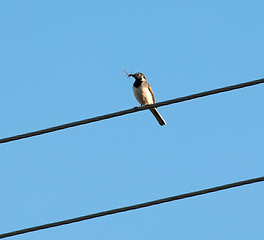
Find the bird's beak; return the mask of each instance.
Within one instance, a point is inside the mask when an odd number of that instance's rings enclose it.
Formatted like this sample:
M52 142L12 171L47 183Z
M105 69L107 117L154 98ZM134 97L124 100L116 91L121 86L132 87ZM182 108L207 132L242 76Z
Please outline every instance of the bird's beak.
M129 74L128 77L134 77L134 74Z

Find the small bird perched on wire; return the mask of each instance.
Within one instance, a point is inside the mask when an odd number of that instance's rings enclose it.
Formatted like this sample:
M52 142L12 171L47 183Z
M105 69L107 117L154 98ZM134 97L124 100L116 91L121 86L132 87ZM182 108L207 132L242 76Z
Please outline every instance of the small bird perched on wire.
M141 106L144 105L154 104L155 102L155 100L153 92L144 75L144 74L137 72L139 73L132 74L128 74L125 70L125 72L127 75L127 77L132 77L136 80L135 81L133 85L133 91L135 96L137 100L141 105ZM162 127L164 125L167 123L165 121L159 113L156 108L151 108L153 109L149 109L154 116Z

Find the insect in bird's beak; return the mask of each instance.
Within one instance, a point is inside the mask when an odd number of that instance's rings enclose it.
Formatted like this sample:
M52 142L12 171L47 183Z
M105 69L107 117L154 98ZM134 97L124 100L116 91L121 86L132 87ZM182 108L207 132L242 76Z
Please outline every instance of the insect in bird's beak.
M128 78L132 76L133 78L134 74L130 74L125 70L123 71L126 73L127 77Z

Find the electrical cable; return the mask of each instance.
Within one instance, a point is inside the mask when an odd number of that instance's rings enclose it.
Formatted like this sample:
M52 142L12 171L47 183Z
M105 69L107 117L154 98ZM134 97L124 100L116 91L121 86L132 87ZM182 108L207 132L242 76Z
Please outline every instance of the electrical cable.
M223 190L241 186L255 183L264 181L264 175L263 177L255 178L223 185L202 190L187 193L174 196L156 200L138 204L133 205L114 209L96 213L83 216L69 219L37 226L32 227L19 230L5 233L0 235L0 239L18 235L27 233L41 230L64 225L78 222L86 220L114 214L125 212L142 208L148 207L173 201L192 197L206 194Z
M44 134L68 128L86 124L99 121L116 117L153 108L157 108L163 106L182 102L199 98L224 92L231 91L237 89L243 88L259 84L264 83L264 78L260 79L247 82L234 85L202 92L190 95L169 100L149 105L142 106L129 109L112 113L91 118L73 122L60 125L44 129L13 136L0 139L0 144L18 140L28 138L35 136Z

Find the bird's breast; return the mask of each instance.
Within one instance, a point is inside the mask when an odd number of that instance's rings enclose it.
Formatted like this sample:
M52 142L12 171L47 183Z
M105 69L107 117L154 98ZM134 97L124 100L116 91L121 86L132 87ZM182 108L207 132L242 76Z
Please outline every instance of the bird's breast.
M153 103L153 99L151 93L148 88L148 87L143 85L142 83L138 88L134 87L133 88L134 94L138 102L142 105L154 104Z

